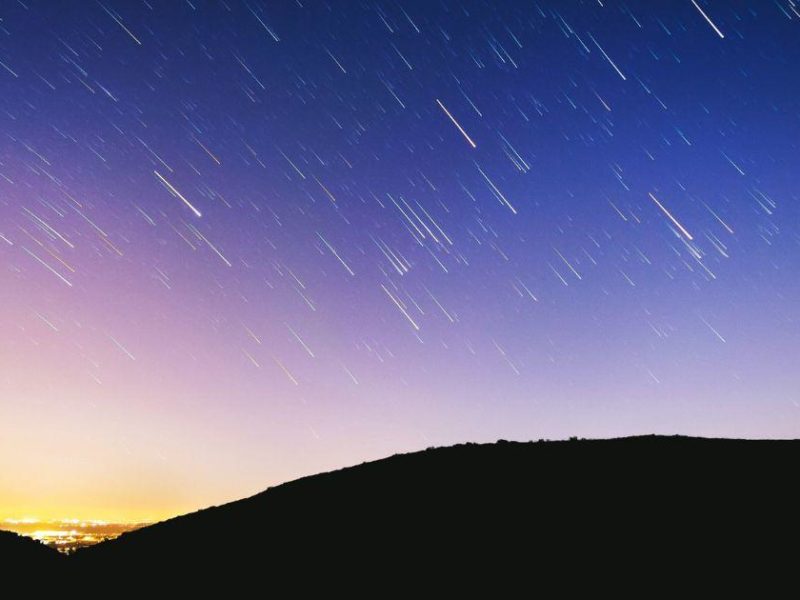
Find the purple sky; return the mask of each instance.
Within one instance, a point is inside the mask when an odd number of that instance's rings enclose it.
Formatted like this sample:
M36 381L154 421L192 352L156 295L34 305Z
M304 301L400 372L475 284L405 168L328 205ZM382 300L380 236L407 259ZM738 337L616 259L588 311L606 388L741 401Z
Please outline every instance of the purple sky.
M748 437L797 437L800 433L800 227L798 143L800 139L800 13L791 2L516 2L118 1L73 3L8 0L0 15L0 518L30 516L151 520L243 496L285 480L402 451L458 442L660 433Z

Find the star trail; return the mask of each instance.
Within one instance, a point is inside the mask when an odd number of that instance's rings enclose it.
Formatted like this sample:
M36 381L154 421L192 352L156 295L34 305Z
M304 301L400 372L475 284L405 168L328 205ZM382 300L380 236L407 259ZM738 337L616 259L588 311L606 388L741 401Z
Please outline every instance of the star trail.
M104 0L100 2L2 1L0 14L0 517L148 520L245 495L286 479L406 450L456 442L659 433L791 438L800 434L800 8L794 0L538 1Z

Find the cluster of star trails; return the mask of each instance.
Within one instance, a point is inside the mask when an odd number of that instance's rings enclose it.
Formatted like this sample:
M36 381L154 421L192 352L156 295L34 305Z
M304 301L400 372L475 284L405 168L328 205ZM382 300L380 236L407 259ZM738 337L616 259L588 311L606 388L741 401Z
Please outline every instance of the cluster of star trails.
M55 345L78 361L80 377L102 385L116 360L142 374L166 362L223 365L233 382L254 381L274 394L296 399L388 380L405 389L458 382L453 372L481 373L482 382L572 380L578 368L606 359L583 338L592 331L631 379L648 386L670 382L669 365L689 361L683 347L745 344L735 327L753 310L791 321L784 307L788 262L798 256L798 192L793 178L800 100L795 79L800 13L794 0L730 3L713 0L687 0L660 7L643 2L374 2L363 4L224 0L210 3L105 0L61 9L47 2L9 2L0 13L0 145L0 254L10 318L4 334L22 348ZM751 289L746 305L727 299Z

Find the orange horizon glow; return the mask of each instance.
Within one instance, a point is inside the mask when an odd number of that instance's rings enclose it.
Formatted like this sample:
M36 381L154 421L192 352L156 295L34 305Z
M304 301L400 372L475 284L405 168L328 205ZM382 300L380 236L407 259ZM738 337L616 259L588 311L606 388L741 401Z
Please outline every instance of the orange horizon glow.
M164 511L147 513L135 510L131 511L120 510L119 508L77 509L69 511L62 511L58 506L49 509L33 510L15 509L11 508L6 512L0 513L0 529L7 529L11 526L20 525L32 525L44 523L76 524L89 525L138 525L155 523L179 516L199 509L200 507L179 512Z
M59 520L42 520L30 517L20 519L10 518L0 521L0 530L6 530L35 540L61 552L69 554L78 549L105 541L114 539L122 534L152 524L147 522L125 523L114 523L97 520L63 519Z

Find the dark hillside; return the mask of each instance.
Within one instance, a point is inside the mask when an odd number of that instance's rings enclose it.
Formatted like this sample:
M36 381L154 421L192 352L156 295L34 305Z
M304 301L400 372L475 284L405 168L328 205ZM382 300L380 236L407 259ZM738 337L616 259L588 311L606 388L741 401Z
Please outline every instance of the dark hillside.
M69 559L74 569L123 574L134 570L140 578L154 575L197 585L219 581L291 582L300 588L338 579L380 582L423 581L432 575L439 584L497 577L515 580L590 572L605 576L632 570L706 568L753 551L761 541L793 531L800 513L794 473L800 457L800 441L750 441L648 436L624 439L526 443L468 444L401 455L283 484L249 498L190 514L122 535L118 539L81 550Z
M42 575L48 575L60 566L65 558L56 551L35 540L12 532L0 530L0 566L4 575L8 576L23 571L35 571Z

